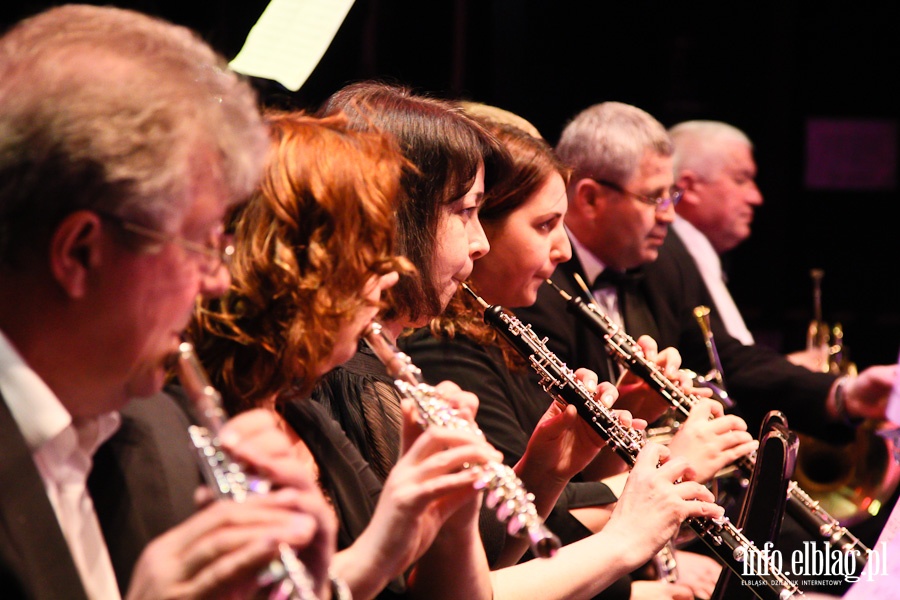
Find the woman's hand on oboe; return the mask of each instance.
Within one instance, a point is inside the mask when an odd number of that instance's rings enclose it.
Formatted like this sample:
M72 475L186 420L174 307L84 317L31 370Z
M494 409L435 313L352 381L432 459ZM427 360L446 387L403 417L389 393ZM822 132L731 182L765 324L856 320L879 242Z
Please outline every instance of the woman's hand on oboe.
M514 468L528 490L535 494L539 512L549 499L558 497L565 485L576 475L584 472L587 479L598 480L622 471L625 467L624 463L611 453L598 454L606 443L588 422L579 417L574 405L566 406L555 402L548 407L531 436L524 455ZM619 391L609 382L598 383L596 374L586 369L578 369L575 374L577 379L593 394L595 400L609 409L616 401ZM647 424L642 420L633 418L629 411L615 410L619 423L625 427L644 428Z
M620 397L618 405L631 411L634 415L652 423L669 407L668 403L640 377L627 369L617 383ZM678 377L681 363L680 353L674 348L666 348L660 351L655 340L649 336L645 335L636 340L640 353L648 362L653 364L663 375L673 380Z
M720 470L757 449L758 444L747 431L747 424L743 419L735 415L723 415L722 406L718 401L703 399L693 406L688 417L668 444L672 455L683 457L694 470L696 480L705 483L711 480Z
M714 503L714 496L707 488L691 479L694 475L691 468L683 458L670 458L669 450L661 445L649 441L640 452L610 519L603 531L629 541L625 546L634 554L628 557L632 564L642 564L662 548L675 534L684 520L689 517L721 517L724 513L723 509Z

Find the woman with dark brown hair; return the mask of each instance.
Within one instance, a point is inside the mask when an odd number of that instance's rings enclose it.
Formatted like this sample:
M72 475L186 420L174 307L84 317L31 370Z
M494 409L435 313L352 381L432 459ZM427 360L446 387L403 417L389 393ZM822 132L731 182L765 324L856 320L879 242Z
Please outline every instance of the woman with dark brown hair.
M560 263L571 258L571 247L563 225L567 207L566 186L570 172L545 141L513 126L483 116L476 118L500 139L513 158L507 177L487 192L479 213L492 251L476 261L469 281L486 302L511 308L534 304L540 287ZM467 294L457 294L443 313L403 342L403 347L430 377L451 379L479 396L477 421L487 437L504 455L507 463L513 464L528 451L529 438L542 417L550 398L530 377L531 371L482 319L483 308ZM701 482L709 479L724 466L755 447L742 420L732 415L713 423L708 419L715 404L711 402L698 410L669 444L672 455L686 457ZM608 489L598 481L613 466L621 471L625 465L613 456L615 466L599 460L578 476L579 482L568 485L558 515L547 523L569 544L605 527L617 497L607 497ZM631 583L624 579L602 597L664 598L693 595L709 597L720 569L710 558L684 554L682 577L694 588L659 581ZM672 348L658 352L655 342L645 335L640 341L646 356L671 378L688 382L678 371L680 357ZM632 375L620 381L618 389L631 408L652 400L655 394ZM618 491L624 482L625 472L610 483Z
M367 129L376 127L392 135L413 167L404 173L404 197L397 217L399 245L415 265L422 278L391 290L391 305L381 318L394 337L441 314L477 262L490 255L479 217L483 199L510 176L510 157L494 135L451 103L415 94L406 88L373 82L350 85L333 96L325 105L324 113L346 112L356 128ZM633 492L622 495L617 512L603 532L559 550L558 555L492 571L495 598L589 598L638 565L630 561L649 558L684 515L721 510L705 501L712 497L703 487L691 482L673 485L671 474L686 466L679 460L670 461L661 471L655 470L661 449L652 444L632 477ZM542 416L526 451L519 456L514 469L536 497L535 503L541 515L549 513L568 479L587 465L603 444L577 417L573 408L552 407ZM375 358L362 349L350 362L326 376L313 395L330 407L351 438L373 457L378 444L398 435L387 427L374 427L366 414L390 413L400 400L391 391L391 379ZM485 536L488 557L495 568L514 564L525 547L508 541L498 546ZM611 404L617 390L607 383L597 386L597 396ZM596 375L583 373L589 386L596 382ZM652 497L654 506L636 507ZM621 514L640 519L639 525ZM355 406L350 419L347 405ZM390 461L390 453L379 456Z

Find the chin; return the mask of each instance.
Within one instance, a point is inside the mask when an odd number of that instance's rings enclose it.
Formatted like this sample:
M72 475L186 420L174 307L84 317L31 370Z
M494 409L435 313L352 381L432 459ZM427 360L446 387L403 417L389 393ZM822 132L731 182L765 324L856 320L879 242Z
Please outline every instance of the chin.
M320 376L341 365L348 361L355 355L358 348L358 344L354 344L345 348L336 348L327 362L322 368L320 373L317 374Z
M537 289L528 290L528 291L522 295L516 303L510 306L516 308L521 307L529 307L536 303L537 299Z
M503 300L500 305L510 308L518 308L531 306L536 302L538 289L543 280L540 282L529 282L529 284L518 290L509 290L509 293L502 296Z
M144 376L133 379L127 383L124 398L122 403L122 407L134 398L146 398L154 395L160 392L166 384L168 371L165 368L161 367Z

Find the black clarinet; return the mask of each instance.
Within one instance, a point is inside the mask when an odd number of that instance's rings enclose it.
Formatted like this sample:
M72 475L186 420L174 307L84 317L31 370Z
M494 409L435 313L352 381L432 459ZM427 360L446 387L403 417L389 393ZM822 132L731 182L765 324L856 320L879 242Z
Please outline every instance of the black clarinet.
M615 360L645 381L655 390L674 408L686 417L693 406L702 400L699 396L687 393L663 374L655 364L645 358L636 341L629 336L594 303L570 295L551 281L547 280L567 302L568 311L575 315L596 334L604 339L609 353ZM796 481L790 481L788 485L787 512L813 536L828 543L829 547L838 549L846 555L851 554L855 559L858 574L866 564L871 551L862 542L799 487ZM734 463L746 476L752 474L755 463L755 456L743 456Z
M484 321L493 328L525 358L540 377L540 386L556 400L576 407L578 413L607 443L629 467L633 467L645 442L643 435L637 430L623 426L613 411L595 399L593 395L565 364L546 347L546 339L540 339L530 327L499 306L491 306L464 284L464 288L484 307ZM775 566L770 556L761 551L726 518L689 517L686 522L702 541L708 546L721 562L745 582L748 588L759 598L785 600L803 595L797 586Z
M486 491L485 504L495 510L497 519L506 524L507 533L514 536L527 536L532 551L537 557L544 558L552 556L561 545L560 539L547 528L535 507L533 494L528 492L512 468L505 464L491 461L483 465L471 466L480 472L475 488ZM389 375L395 379L394 385L400 395L413 401L417 407L419 423L424 427L433 426L454 428L484 436L474 422L462 418L437 391L434 387L424 382L420 369L413 364L409 356L397 348L385 334L380 323L372 322L366 332L363 339L384 365Z

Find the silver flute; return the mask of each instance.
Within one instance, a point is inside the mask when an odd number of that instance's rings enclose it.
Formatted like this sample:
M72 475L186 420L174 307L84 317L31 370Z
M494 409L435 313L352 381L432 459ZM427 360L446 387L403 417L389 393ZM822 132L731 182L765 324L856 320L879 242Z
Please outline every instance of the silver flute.
M534 555L542 558L551 557L560 546L560 539L545 526L534 505L534 496L526 491L521 481L507 464L492 461L485 464L469 467L480 471L480 475L475 484L476 489L486 490L485 502L489 508L496 509L497 519L506 524L508 533L514 536L526 535ZM483 436L481 431L474 422L462 418L434 388L424 382L420 369L413 364L409 356L398 349L385 334L380 323L372 322L363 339L384 365L389 375L395 379L394 385L401 396L414 402L418 410L419 423L424 427L437 426L464 430Z
M484 307L484 321L498 332L531 366L541 378L540 386L556 400L576 407L578 413L607 443L630 468L636 463L637 457L645 442L644 436L637 430L623 426L613 411L595 399L593 395L575 375L546 345L546 339L541 339L526 325L501 307L490 305L464 284L463 287ZM734 572L756 596L765 600L786 600L804 595L799 589L777 566L769 554L760 550L727 518L690 517L685 521L722 563Z
M206 482L218 499L228 499L239 503L244 502L250 494L267 494L272 487L269 481L250 474L221 447L218 435L228 416L223 408L220 393L210 384L207 374L198 359L191 343L182 341L177 352L176 368L180 383L193 406L198 425L190 425L189 432ZM259 577L260 586L270 589L268 599L273 600L318 600L312 578L289 544L281 543L278 548L279 555Z
M635 340L629 336L594 303L572 296L548 280L549 284L556 289L567 302L568 310L574 314L594 332L605 340L609 354L618 362L640 377L662 396L669 404L684 416L688 416L692 407L702 400L699 396L685 392L679 385L673 382L653 363L645 358ZM785 510L815 537L848 556L852 556L859 573L868 561L871 550L800 488L796 481L789 481L788 496ZM755 463L755 456L743 456L734 463L746 476L752 474Z

